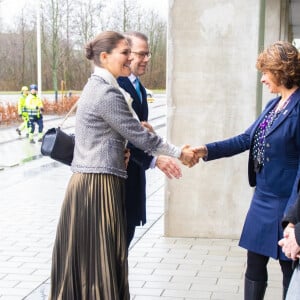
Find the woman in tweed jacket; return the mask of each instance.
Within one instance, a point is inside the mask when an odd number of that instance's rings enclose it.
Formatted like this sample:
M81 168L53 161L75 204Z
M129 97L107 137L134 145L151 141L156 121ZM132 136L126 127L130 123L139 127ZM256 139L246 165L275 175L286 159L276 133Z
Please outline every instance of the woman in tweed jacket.
M124 206L124 180L126 176L126 168L124 160L124 151L127 140L139 148L154 155L161 154L176 157L191 166L198 161L193 150L186 146L181 149L166 142L160 137L143 127L133 116L126 101L127 96L126 92L121 90L117 83L116 78L120 76L128 76L130 72L131 51L124 36L116 32L108 31L101 33L86 46L86 57L94 62L95 70L83 90L78 104L75 129L75 144L74 157L71 168L73 172L65 196L58 225L52 260L51 283L51 289L49 299L74 300L129 300L128 272L126 238L126 222Z

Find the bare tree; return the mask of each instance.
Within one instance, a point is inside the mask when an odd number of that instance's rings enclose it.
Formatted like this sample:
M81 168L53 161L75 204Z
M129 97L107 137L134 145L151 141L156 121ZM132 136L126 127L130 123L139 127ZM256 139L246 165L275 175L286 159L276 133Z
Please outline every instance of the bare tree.
M113 1L105 0L42 0L41 21L42 75L43 89L58 90L60 81L64 81L68 89L82 89L92 70L90 64L84 55L84 47L87 42L102 30L114 30L119 31L136 30L145 33L149 38L149 42L152 53L152 57L149 64L149 70L143 79L147 87L154 88L165 88L166 62L166 22L159 17L154 11L145 10L135 0L117 0ZM11 26L9 30L0 26L0 90L19 90L20 85L34 83L37 79L37 59L36 18L35 11L26 7L23 12L22 9L17 16L17 26Z
M80 73L84 75L86 79L90 75L91 71L91 66L88 61L84 59L83 52L84 45L91 39L99 32L103 30L102 22L102 12L104 5L101 1L89 0L83 2L79 0L76 4L77 9L74 18L75 23L74 26L76 30L75 33L77 37L76 42L74 45L75 49L80 49L82 56L84 62Z
M65 28L63 36L66 38L62 38L61 50L61 56L63 72L63 80L65 84L65 89L70 89L70 84L72 80L71 63L71 53L72 47L70 35L71 35L71 30L70 26L71 20L71 16L73 13L73 9L72 5L73 1L67 0L65 2L63 16L62 20L63 28Z
M151 62L149 65L149 70L145 76L145 80L148 84L149 87L155 87L164 88L166 83L166 23L160 20L156 12L152 11L148 14L148 21L145 28L145 31L148 32L149 43L152 54Z
M165 88L166 80L166 21L161 18L156 11L143 9L136 0L120 0L111 2L107 9L106 14L110 17L106 24L107 24L107 28L114 28L115 30L124 31L133 30L140 31L147 35L149 39L149 43L152 54L152 57L148 66L148 72L143 77L143 81L145 85L151 88Z
M59 54L60 34L59 30L61 26L61 20L60 7L62 3L58 0L51 0L50 2L46 1L43 2L42 10L43 10L42 16L43 23L42 21L43 27L42 31L43 39L43 52L49 60L49 63L51 67L52 79L52 86L55 92L59 91L58 90L58 76ZM49 47L49 40L50 42L50 50ZM45 64L42 65L45 67Z
M26 54L26 28L25 21L24 10L22 10L20 21L20 29L21 47L22 47L21 50L22 58L21 56L20 70L21 82L25 82L25 72Z

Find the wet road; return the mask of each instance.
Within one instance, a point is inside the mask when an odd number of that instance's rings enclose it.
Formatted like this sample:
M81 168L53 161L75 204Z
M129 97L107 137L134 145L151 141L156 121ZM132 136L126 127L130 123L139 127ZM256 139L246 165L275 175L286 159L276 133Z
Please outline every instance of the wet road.
M15 130L17 125L6 127L0 128L0 169L6 169L18 166L31 161L41 158L40 147L41 143L32 144L28 143L28 140L25 136L24 132L22 136L18 136ZM166 125L166 116L165 95L158 95L154 103L149 103L149 121L156 130ZM44 118L44 132L51 127L55 127L61 122L62 118L57 116L50 116L46 115ZM65 122L63 127L65 132L70 133L74 132L75 116L70 116Z
M57 220L66 185L71 174L70 168L40 154L40 143L30 144L25 136L19 137L15 131L16 125L0 129L0 207L1 211L0 226L0 299L35 300L47 299L49 280L52 245L54 239ZM154 213L148 215L148 224L137 231L133 245L137 242L162 214L163 203L157 204L157 192L161 193L164 182L162 173L157 176L154 171L147 174L151 177L147 194L149 207L154 204ZM149 104L149 120L160 135L165 135L166 123L166 112L165 99L161 98L154 102ZM45 131L49 128L58 126L60 119L55 116L45 116ZM75 117L71 116L66 122L64 126L66 132L74 132Z
M2 166L0 173L0 207L1 211L0 226L0 300L46 300L49 294L50 282L51 254L62 200L71 172L69 167L40 155L40 144L30 145L26 139L17 137L14 126L9 128L0 128L0 159ZM237 245L239 241L230 239L172 238L164 236L164 220L165 176L157 169L146 171L147 183L147 223L142 227L138 227L129 252L129 266L130 270L129 283L132 300L159 299L226 299L235 300L242 299L245 258L244 252ZM166 136L166 112L165 101L157 101L150 105L150 122L161 136ZM271 261L268 267L270 277L265 299L279 299L281 292L281 276L277 261ZM45 123L45 127L57 126L58 120L49 118ZM70 119L68 131L72 132L74 120Z

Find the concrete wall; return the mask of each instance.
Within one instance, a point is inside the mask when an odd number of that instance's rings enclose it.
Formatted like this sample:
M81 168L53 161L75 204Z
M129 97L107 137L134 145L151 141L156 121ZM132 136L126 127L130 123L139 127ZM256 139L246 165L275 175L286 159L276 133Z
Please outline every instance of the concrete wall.
M260 30L265 27L265 23L261 24L261 1L257 0L248 1L244 0L169 0L168 51L167 76L168 120L168 138L175 144L190 144L194 146L230 137L242 133L255 120L258 106L262 100L262 91L257 89L258 75L255 65L259 47ZM253 191L248 185L247 172L248 151L239 155L210 162L202 162L191 169L183 167L183 178L179 180L168 180L166 186L165 209L165 232L166 236L205 237L220 237L237 238L240 234ZM277 34L281 27L275 25ZM278 13L278 8L270 7Z
M265 0L265 15L264 38L264 44L265 46L269 45L278 40L288 40L288 17L289 19L288 12L288 4L289 0ZM263 87L262 100L262 106L265 106L268 101L272 96L266 87Z

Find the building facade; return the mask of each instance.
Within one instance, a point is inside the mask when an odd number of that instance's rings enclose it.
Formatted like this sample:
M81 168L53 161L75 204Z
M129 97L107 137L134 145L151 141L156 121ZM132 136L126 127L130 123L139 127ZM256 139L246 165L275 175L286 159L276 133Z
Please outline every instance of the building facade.
M292 40L298 32L296 7L299 13L300 1L264 0L247 1L243 0L169 0L168 43L167 66L168 138L176 144L190 144L195 146L214 141L224 139L243 132L256 118L268 100L274 97L260 84L260 76L255 67L257 55L266 46L278 40ZM232 157L209 162L202 162L190 169L183 166L183 178L179 180L167 180L165 195L165 236L232 238L238 238L240 234L253 191L248 182L247 174L248 152Z

